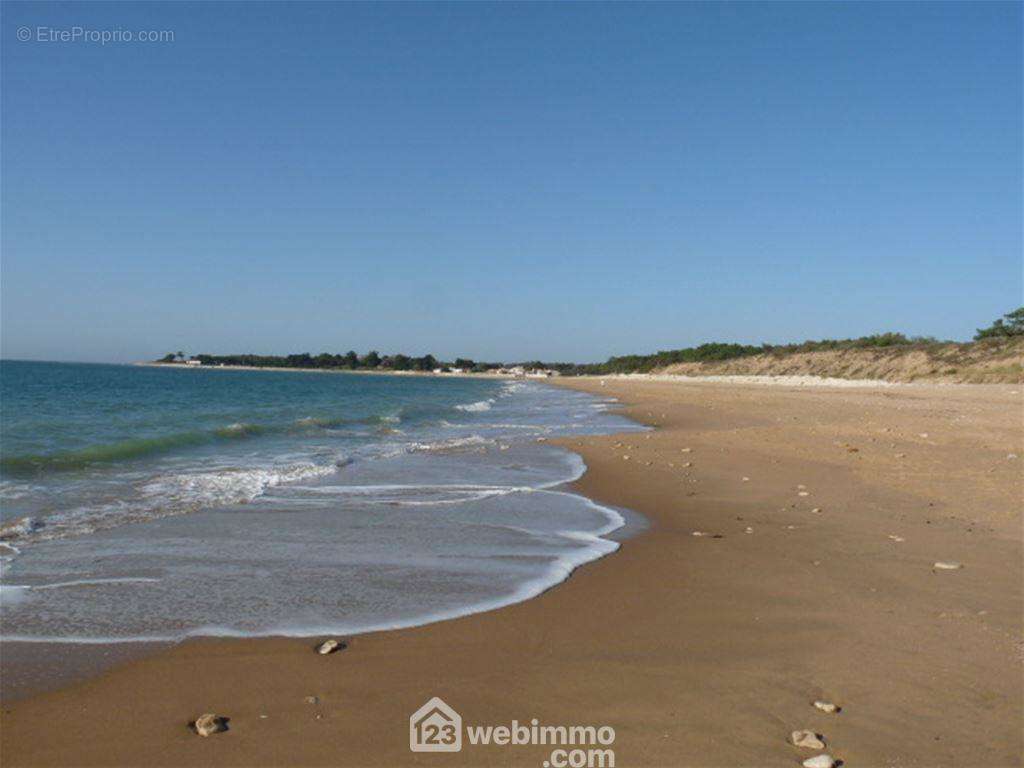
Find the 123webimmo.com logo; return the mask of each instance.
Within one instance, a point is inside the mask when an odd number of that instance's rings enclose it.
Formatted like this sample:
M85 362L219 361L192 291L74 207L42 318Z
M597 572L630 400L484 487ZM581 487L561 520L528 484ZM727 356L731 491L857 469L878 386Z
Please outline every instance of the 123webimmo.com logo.
M542 725L535 717L524 725L513 719L510 725L466 725L465 730L467 744L474 746L503 746L543 745L553 747L547 759L541 763L542 768L615 768L615 753L611 747L615 739L615 730L610 726L560 726ZM439 697L433 697L409 717L409 745L412 752L460 752L463 747L463 717Z

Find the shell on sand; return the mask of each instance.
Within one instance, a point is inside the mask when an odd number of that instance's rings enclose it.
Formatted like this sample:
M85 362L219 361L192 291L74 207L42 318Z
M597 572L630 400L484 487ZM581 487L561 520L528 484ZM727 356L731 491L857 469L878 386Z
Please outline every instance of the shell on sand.
M326 640L317 647L317 653L324 655L330 654L338 650L341 650L345 648L345 643L336 639L332 638Z
M227 730L226 719L216 714L210 713L206 713L197 718L193 724L193 728L198 735L203 737L222 732Z
M808 730L796 730L791 733L790 741L794 746L812 749L822 749L826 746L824 742L814 731Z

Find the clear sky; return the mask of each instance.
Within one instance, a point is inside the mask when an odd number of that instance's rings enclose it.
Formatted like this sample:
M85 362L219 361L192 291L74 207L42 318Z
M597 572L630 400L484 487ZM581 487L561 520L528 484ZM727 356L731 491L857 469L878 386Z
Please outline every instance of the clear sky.
M530 358L587 361L711 341L778 342L895 330L961 340L1022 301L1022 5L1018 3L464 4L131 3L25 4L2 4L2 355L15 358L128 361L167 353L379 351L512 360ZM91 32L171 31L174 41L141 43L49 39L76 26Z

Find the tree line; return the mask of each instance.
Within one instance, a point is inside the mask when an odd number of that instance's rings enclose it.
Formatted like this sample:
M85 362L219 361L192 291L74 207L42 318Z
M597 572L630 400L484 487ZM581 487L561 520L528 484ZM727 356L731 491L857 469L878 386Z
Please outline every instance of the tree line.
M464 371L483 372L501 367L501 363L484 363L465 358L459 358L450 362L441 361L430 353L419 357L401 354L383 355L374 350L362 355L354 351L338 354L324 352L319 354L303 353L281 356L248 354L216 355L202 353L189 357L180 351L166 355L157 362L171 363L195 360L204 365L215 366L219 365L270 368L291 368L361 370L427 371L460 369Z
M527 371L540 370L553 370L563 375L605 375L619 373L643 373L675 364L720 361L762 354L783 355L804 352L852 349L872 349L915 346L924 347L943 343L933 337L909 337L901 333L887 332L854 338L811 340L783 345L747 345L715 342L643 355L614 356L602 363L574 363L533 361L517 364ZM316 355L307 353L278 356L244 354L238 355L217 355L201 354L191 357L205 365L220 365L258 367L363 370L426 371L459 369L463 371L482 373L506 367L503 363L479 362L466 358L458 358L450 362L441 361L429 354L417 358L401 354L381 356L376 350L362 355L350 351L344 354L323 353ZM1024 306L995 320L989 327L976 330L975 341L1024 336ZM171 363L187 359L181 351L164 356L159 362Z

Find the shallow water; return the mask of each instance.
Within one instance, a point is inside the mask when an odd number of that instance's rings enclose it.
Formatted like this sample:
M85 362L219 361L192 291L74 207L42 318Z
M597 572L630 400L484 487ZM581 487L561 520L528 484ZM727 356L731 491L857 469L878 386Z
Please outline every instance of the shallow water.
M617 548L606 536L624 523L620 513L558 488L585 469L577 455L538 441L539 437L640 429L594 397L537 383L491 380L174 369L4 362L0 501L9 536L2 577L2 632L5 639L93 642L176 639L187 636L346 633L412 625L523 600L564 579L573 568Z

